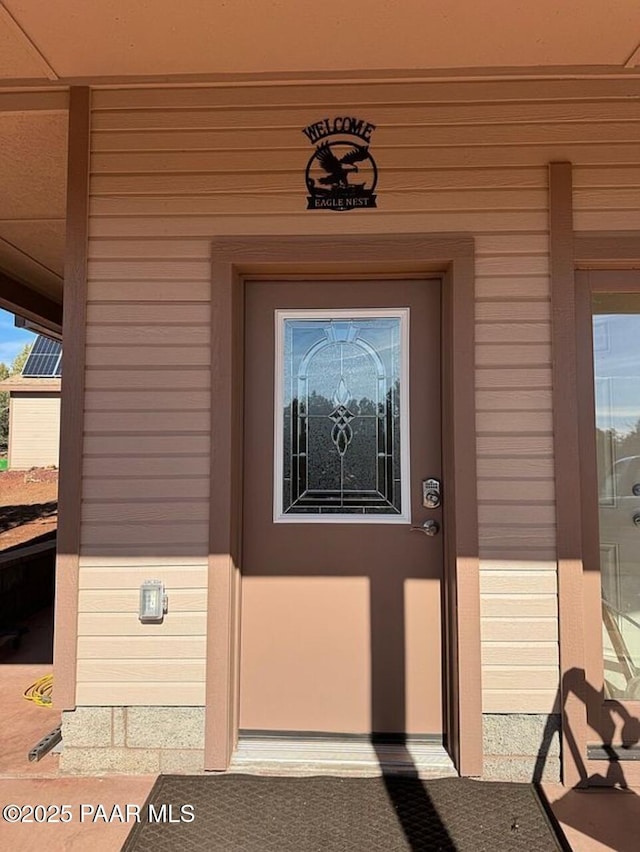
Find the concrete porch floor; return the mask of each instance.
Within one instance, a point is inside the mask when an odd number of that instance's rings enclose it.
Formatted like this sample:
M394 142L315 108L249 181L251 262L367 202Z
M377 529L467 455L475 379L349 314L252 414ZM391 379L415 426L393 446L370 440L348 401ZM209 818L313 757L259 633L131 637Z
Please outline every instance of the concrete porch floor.
M24 623L30 630L24 635L19 650L12 650L7 644L0 649L0 707L2 714L0 741L0 811L7 805L70 805L74 820L66 824L54 823L9 824L0 817L0 849L23 852L45 848L53 852L71 850L99 852L117 852L131 829L131 824L79 822L80 803L104 806L109 813L114 805L143 804L155 780L155 776L117 777L106 778L64 777L59 775L57 755L49 753L41 761L30 763L27 757L28 751L46 734L59 724L60 716L53 708L41 707L23 698L24 690L42 676L52 671L53 608L47 608Z
M559 822L574 852L603 852L610 850L614 852L637 852L640 845L640 790L599 789L583 790L567 789L558 784L544 784L543 788L551 805L554 815Z
M79 822L80 804L103 805L109 813L117 803L124 811L127 804L142 806L155 782L155 776L74 777L59 775L57 755L49 754L37 763L28 763L27 752L45 734L58 724L59 716L55 710L37 706L23 699L23 691L38 678L51 671L52 612L45 610L32 618L20 649L14 652L6 646L0 650L0 704L3 716L0 755L0 809L8 804L25 805L70 805L74 820L65 824L42 823L10 824L0 819L0 849L22 852L46 848L52 852L90 849L94 852L119 852L132 824L98 821ZM545 784L544 790L572 848L577 852L637 852L640 821L640 791L587 791L567 790L559 785Z
M13 650L8 643L0 647L0 707L2 711L2 732L0 754L0 777L45 777L56 776L58 769L58 756L49 754L39 762L30 763L27 758L28 751L44 736L60 723L60 714L53 708L39 706L23 698L24 691L38 679L52 671L53 618L51 607L38 613L23 623L29 630L23 635L19 649Z

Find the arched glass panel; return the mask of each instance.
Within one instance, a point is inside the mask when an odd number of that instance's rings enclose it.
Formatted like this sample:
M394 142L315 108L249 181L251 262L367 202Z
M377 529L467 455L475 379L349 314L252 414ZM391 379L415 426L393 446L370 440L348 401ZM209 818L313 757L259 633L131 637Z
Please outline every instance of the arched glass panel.
M403 396L406 392L406 380L403 374L405 324L403 315L347 316L340 312L333 316L280 316L281 361L278 366L281 379L281 392L278 403L277 428L280 433L281 458L276 463L276 515L280 520L294 515L333 520L348 516L350 520L380 516L404 517L403 490Z

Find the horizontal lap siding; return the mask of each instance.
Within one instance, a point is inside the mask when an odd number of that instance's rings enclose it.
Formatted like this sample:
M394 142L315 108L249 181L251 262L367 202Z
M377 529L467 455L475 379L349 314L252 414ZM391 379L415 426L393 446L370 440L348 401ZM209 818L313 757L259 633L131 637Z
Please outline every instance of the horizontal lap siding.
M116 240L104 259L101 244L90 241L86 375L80 588L78 629L77 700L80 705L203 705L205 688L207 576L210 448L210 254L208 240L192 241L184 258L178 244L159 242L153 237L132 245L128 239ZM141 625L138 616L139 586L145 579L162 579L168 596L168 611L161 625Z
M87 333L82 548L87 555L132 554L146 557L207 555L210 429L210 290L207 243L200 241L200 261L185 264L180 258L164 260L154 240L139 246L137 256L120 258L115 245L109 262L89 260L88 321Z
M558 664L558 627L554 610L556 573L554 561L535 562L537 558L550 560L554 555L553 523L542 523L548 508L553 506L553 460L550 446L538 442L542 432L549 436L552 412L549 392L543 389L539 372L516 390L508 376L502 390L495 387L494 377L485 374L482 359L478 359L477 423L479 442L479 495L480 529L484 558L481 573L482 614L483 704L485 712L545 712L559 710L554 672ZM585 158L585 150L578 146L569 154L574 166L574 227L579 230L623 230L640 228L640 166L617 162L615 144L608 149L610 156L595 165ZM511 355L522 354L524 345L530 346L532 368L549 359L550 325L536 323L534 313L525 325L521 312L510 326L498 325L496 313L483 313L478 329L478 345L486 345L485 352L497 353L490 345L500 339L511 344ZM501 443L501 434L516 439L520 435L530 436L529 452L519 443ZM531 512L526 522L513 512L525 508ZM483 506L490 510L483 523ZM509 357L509 368L518 358ZM512 672L505 682L505 670Z
M601 231L614 230L640 230L640 163L629 166L622 166L616 169L598 168L587 169L577 165L574 175L574 203L575 207L574 220L576 229Z
M466 232L476 236L476 383L484 687L486 712L546 712L554 706L558 672L551 385L547 162L567 158L575 163L577 226L598 228L637 227L638 146L637 93L630 81L532 81L523 83L427 83L248 87L98 91L93 94L90 244L83 549L94 558L109 548L109 559L146 558L154 552L176 559L205 553L207 532L209 285L210 239L218 235ZM300 131L306 124L332 114L359 115L376 124L371 146L379 169L378 211L351 212L348 217L305 212L304 168L313 150ZM81 669L86 696L98 696L100 687L81 662L94 659L117 696L140 695L151 645L149 631L139 624L122 585L129 571L121 566L107 589L91 585L97 581L83 569L80 627ZM157 651L171 659L182 646L187 660L202 659L205 620L197 599L183 595L184 609L167 618ZM126 681L136 666L119 664L123 637L129 636L142 681ZM154 686L144 693L149 704L159 694ZM202 671L192 664L189 677Z
M204 703L204 674L205 666L207 557L161 556L162 544L146 548L147 555L134 556L130 547L119 557L107 545L104 556L82 556L80 567L77 680L77 700L80 705L124 704L129 705L176 705ZM168 612L162 625L142 625L138 618L139 586L145 579L162 578L168 594ZM112 505L105 501L100 508L109 512Z
M77 697L78 704L200 705L204 704L210 443L210 295L208 275L201 269L200 278L179 268L163 283L153 244L147 248L149 261L128 261L105 268L90 262L87 341L82 518L82 551L79 599ZM168 612L162 625L142 625L138 618L139 585L150 577L163 580L168 596ZM151 316L155 323L152 334L146 324Z
M550 561L536 561L532 558L520 559L483 559L481 575L481 608L483 679L483 709L488 713L511 712L550 712L556 708L558 663L557 582L556 564ZM512 548L515 553L520 547L514 542Z

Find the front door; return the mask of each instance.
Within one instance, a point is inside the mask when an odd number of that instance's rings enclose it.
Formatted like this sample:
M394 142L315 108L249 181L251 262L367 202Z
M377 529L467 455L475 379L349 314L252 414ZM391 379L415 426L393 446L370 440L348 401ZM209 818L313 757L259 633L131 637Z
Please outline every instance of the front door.
M246 285L244 471L240 728L246 730L367 734L439 734L443 732L441 626L442 532L423 534L424 521L442 522L441 508L424 508L423 480L441 480L440 331L440 279L415 280L362 280L250 281Z

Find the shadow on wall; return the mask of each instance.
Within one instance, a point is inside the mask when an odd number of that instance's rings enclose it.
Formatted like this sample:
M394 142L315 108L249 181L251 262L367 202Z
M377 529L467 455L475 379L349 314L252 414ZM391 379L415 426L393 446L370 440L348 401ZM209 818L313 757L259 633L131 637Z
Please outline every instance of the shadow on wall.
M604 690L597 690L589 684L582 669L570 669L563 677L558 700L563 720L564 740L563 747L569 750L581 777L576 787L566 792L551 805L554 817L562 823L618 852L638 852L637 827L640 823L640 796L630 789L624 773L624 764L619 755L640 742L640 719L632 715L624 705L617 701L605 699ZM567 711L567 702L576 699L586 707L603 707L597 719L588 719L594 733L593 739L601 745L604 756L602 762L603 772L589 773L579 742L570 726ZM540 786L555 730L551 718L545 729L534 769L533 782Z

